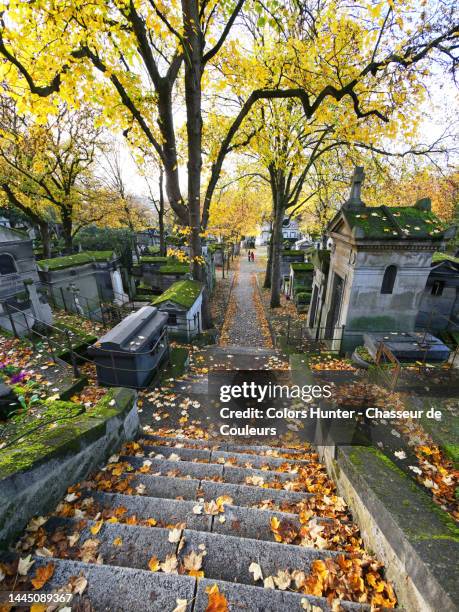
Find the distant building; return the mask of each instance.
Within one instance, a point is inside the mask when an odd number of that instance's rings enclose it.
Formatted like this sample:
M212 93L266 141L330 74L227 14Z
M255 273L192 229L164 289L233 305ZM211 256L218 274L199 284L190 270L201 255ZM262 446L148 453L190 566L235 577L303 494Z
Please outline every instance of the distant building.
M298 241L301 237L301 233L299 229L299 224L297 220L287 216L284 217L282 230L283 240L294 242ZM269 243L272 231L272 223L269 221L265 221L261 226L259 234L256 238L256 246L266 245Z

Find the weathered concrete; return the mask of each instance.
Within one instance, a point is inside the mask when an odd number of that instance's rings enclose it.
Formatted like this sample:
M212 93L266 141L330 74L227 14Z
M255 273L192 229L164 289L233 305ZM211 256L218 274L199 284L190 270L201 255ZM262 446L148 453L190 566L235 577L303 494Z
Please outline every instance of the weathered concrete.
M202 568L206 577L244 584L253 584L253 576L249 571L250 564L255 561L260 565L264 576L275 575L279 570L286 569L292 570L299 569L307 572L314 560L334 556L338 553L331 551L318 550L270 542L213 533L199 532L184 530L183 535L185 544L178 554L181 559L192 551L199 552L199 546L204 545L207 553L203 560Z
M195 499L200 483L199 479L185 478L171 478L163 476L155 476L144 474L138 474L132 481L132 485L137 486L141 484L145 486L144 495L153 497L170 499L181 498L189 500Z
M209 450L197 448L179 448L160 446L152 446L143 444L143 450L148 457L157 459L161 458L168 459L173 454L178 455L182 461L192 461L198 460L201 462L209 462L211 457L211 453Z
M226 461L236 458L238 467L246 467L246 464L250 464L254 468L260 468L268 465L270 471L276 471L281 466L288 464L292 466L297 466L306 465L311 462L304 460L299 460L282 458L278 458L267 456L261 456L257 454L249 454L239 453L235 456L234 452L218 451L213 451L211 455L211 462L215 462L220 458Z
M64 495L67 487L83 479L99 465L106 461L110 454L117 450L122 443L135 437L139 426L135 392L127 389L113 389L114 404L91 419L83 416L71 422L68 430L63 429L62 434L47 447L40 448L36 458L28 469L4 469L0 484L0 546L6 546L11 539L22 530L32 516L44 514L54 508Z
M459 581L456 561L459 557L459 531L450 517L431 501L428 495L414 483L388 459L373 449L361 447L340 447L338 451L333 447L323 447L322 452L324 460L341 493L349 505L361 531L366 547L372 550L385 565L387 578L393 582L401 606L408 612L456 612L459 598Z
M182 476L189 476L193 478L202 479L218 477L222 476L223 472L223 466L205 463L195 463L187 461L171 461L159 459L140 458L129 456L120 456L120 461L127 461L137 469L143 466L145 460L151 461L150 470L152 474L157 473L166 476L170 471Z
M72 576L77 576L82 573L88 579L88 586L82 598L90 601L95 612L167 612L173 610L176 606L176 599L186 599L189 603L187 610L191 610L196 580L188 576L159 573L123 567L117 567L84 563L67 560L52 559L55 569L53 577L45 586L43 590L48 592L66 585ZM49 559L37 557L35 561L35 567L49 564Z
M126 516L135 515L139 520L153 518L166 525L181 523L185 523L187 528L203 531L210 531L212 523L212 516L203 514L194 514L193 509L196 505L196 501L192 501L128 495L99 492L90 492L90 494L102 507L109 508L123 507L127 509Z
M290 502L295 503L313 496L309 493L295 492L277 489L270 489L246 485L235 484L226 482L224 483L202 482L200 489L205 500L215 499L219 496L224 495L232 496L234 504L241 506L252 506L266 500L271 500L275 503Z
M201 612L205 610L208 604L208 596L205 590L217 583L220 592L224 594L228 601L230 610L246 610L252 612L278 612L282 610L302 610L301 600L305 599L312 605L324 611L330 612L331 608L325 599L286 591L264 589L257 586L234 584L227 582L202 579L198 583L194 610ZM369 610L370 606L349 602L340 602L343 610L355 612L363 612Z

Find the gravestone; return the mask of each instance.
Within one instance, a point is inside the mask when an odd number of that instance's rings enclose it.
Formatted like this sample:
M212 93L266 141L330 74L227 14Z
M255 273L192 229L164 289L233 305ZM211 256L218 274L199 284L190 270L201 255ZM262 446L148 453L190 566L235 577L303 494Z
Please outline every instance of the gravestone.
M374 359L381 343L388 347L398 360L411 362L422 361L447 361L451 351L442 341L429 333L415 332L393 332L389 333L368 333L364 334L364 344Z

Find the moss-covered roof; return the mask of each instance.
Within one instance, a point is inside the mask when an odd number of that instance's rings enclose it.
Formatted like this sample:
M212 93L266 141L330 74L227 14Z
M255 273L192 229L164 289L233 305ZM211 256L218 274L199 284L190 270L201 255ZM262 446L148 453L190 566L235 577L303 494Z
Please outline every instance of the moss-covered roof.
M171 301L186 308L190 308L194 303L198 297L202 289L201 283L191 280L182 280L173 284L162 294L152 301L152 305L158 305L167 301Z
M305 251L301 250L289 249L283 249L282 251L282 255L285 256L297 256L302 255L304 258Z
M439 239L443 236L444 224L430 211L415 206L389 207L383 205L378 207L371 207L351 210L343 208L341 211L351 228L358 228L363 231L364 238L377 239L398 239L402 238L415 239Z
M313 271L314 267L312 263L295 262L290 264L292 270L296 272L300 272Z
M459 264L459 257L454 256L450 254L441 252L435 252L432 258L432 262L433 264L440 263L444 261L450 261L456 264Z
M190 267L188 263L182 263L176 262L178 263L169 263L159 268L159 273L164 274L185 274L190 272Z
M86 251L66 256L41 260L37 262L37 264L41 270L58 270L76 266L78 266L93 262L112 260L113 255L113 251Z
M140 257L140 263L165 263L175 261L171 258L169 258L165 256L158 256L146 255Z

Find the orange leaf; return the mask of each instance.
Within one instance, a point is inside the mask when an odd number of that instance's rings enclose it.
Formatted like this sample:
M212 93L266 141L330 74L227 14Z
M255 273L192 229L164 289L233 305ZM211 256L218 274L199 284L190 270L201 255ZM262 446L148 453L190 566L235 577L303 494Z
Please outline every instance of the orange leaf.
M226 598L223 594L219 592L218 586L215 584L205 590L208 595L208 604L206 608L205 612L228 612L228 603Z
M53 576L55 567L53 563L43 566L38 567L35 576L31 581L32 584L35 590L41 589L48 580Z
M160 564L158 558L155 556L153 556L148 562L148 566L150 570L150 571L155 572L159 570Z

